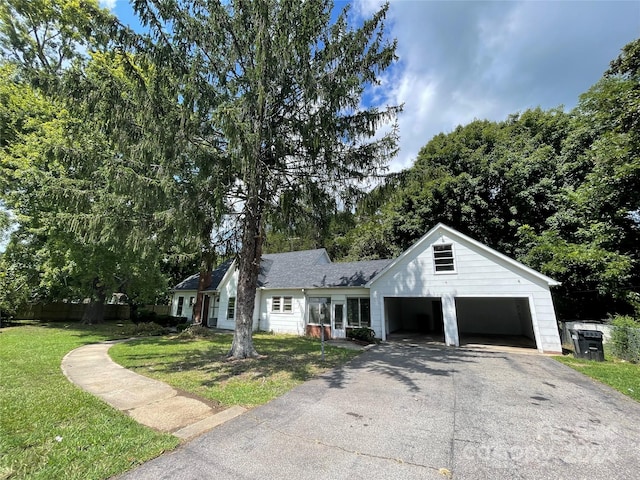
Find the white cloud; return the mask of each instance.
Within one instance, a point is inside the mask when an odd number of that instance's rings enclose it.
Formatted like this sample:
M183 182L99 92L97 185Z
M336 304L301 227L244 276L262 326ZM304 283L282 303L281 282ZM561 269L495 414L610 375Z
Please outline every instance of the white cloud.
M410 166L419 150L436 134L453 130L456 126L477 119L504 120L509 114L539 106L548 109L562 104L572 109L581 94L599 79L611 60L617 56L621 48L640 35L640 2L436 2L397 1L391 3L387 25L391 37L397 38L400 61L393 69L385 74L383 93L378 92L375 98L386 103L405 103L405 109L399 120L401 140L399 156L390 168L397 170ZM353 11L369 17L382 3L378 0L358 0Z
M106 8L109 10L113 10L115 7L118 0L99 0L99 3L101 7Z

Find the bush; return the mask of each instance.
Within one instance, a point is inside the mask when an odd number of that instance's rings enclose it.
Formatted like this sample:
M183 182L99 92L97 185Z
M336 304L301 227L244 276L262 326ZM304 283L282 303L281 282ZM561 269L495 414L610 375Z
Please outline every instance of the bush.
M192 325L182 331L178 334L178 338L185 339L210 338L216 335L216 333L206 327L199 325Z
M139 323L125 328L124 333L125 335L140 336L150 336L163 335L167 333L167 329L161 325L153 322L146 322L142 323Z
M375 332L371 328L365 327L360 328L355 328L347 331L347 338L351 338L351 339L369 343L376 343Z
M153 322L164 327L176 327L182 323L186 323L187 319L184 317L176 317L169 315L159 315L155 312L143 309L141 310L136 310L133 314L131 320L137 324Z
M611 346L612 354L617 358L634 363L640 363L640 323L629 316L618 315L613 318L612 323Z

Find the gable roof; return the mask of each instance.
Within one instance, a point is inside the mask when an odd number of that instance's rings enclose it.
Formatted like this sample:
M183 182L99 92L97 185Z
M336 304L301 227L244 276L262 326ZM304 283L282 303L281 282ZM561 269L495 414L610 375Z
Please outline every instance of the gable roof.
M204 291L215 291L233 262L231 259L219 265L216 269L212 271L211 277L209 285ZM192 275L175 286L172 290L197 290L199 281L199 273Z
M259 287L268 288L312 288L335 287L361 287L365 285L384 269L391 260L379 260L343 263L305 264L301 262L297 263L290 257L279 258L284 253L271 256L265 255L262 266L262 270L259 280Z
M332 263L325 249L316 249L263 255L258 280L258 287L279 289L292 288L356 287L364 286L385 268L392 260L378 260L338 263ZM232 272L234 263L228 260L212 272L211 283L205 291L215 291L226 275ZM174 287L174 291L197 290L198 286L199 274L194 274Z
M520 271L546 283L550 286L557 286L561 283L505 255L470 237L442 223L439 223L406 250L398 257L390 262L383 271L382 271L366 284L367 287L374 283L383 275L390 270L404 258L409 255L415 250L421 248L425 243L429 243L431 239L440 235L444 234L466 244L475 250L483 253L488 257L506 263L515 269Z

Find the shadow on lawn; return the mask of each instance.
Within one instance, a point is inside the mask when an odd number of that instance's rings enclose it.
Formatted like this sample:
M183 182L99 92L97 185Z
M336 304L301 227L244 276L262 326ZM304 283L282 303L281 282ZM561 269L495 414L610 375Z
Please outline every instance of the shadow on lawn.
M194 370L204 374L208 379L199 383L203 386L208 387L236 378L256 379L276 377L283 372L289 374L291 379L298 381L305 381L324 369L333 368L353 358L358 353L339 348L325 347L325 362L320 359L320 345L317 340L302 337L255 334L254 339L256 350L265 357L239 360L229 360L226 355L231 346L232 334L216 334L211 337L200 339L182 339L178 337L152 337L142 338L120 346L119 358L126 359L126 364L137 367L151 367L155 370L167 373Z

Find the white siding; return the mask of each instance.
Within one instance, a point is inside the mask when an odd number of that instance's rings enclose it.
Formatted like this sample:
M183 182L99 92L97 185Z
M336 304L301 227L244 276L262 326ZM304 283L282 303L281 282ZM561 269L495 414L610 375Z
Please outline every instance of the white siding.
M186 317L190 322L192 319L192 306L189 306L189 301L191 297L196 297L198 291L185 290L174 292L171 305L171 316L177 316ZM177 312L178 308L178 301L179 297L183 297L184 299L182 310L182 312L179 316Z
M277 333L285 333L301 335L305 335L305 294L299 289L293 290L262 290L260 293L260 303L256 305L256 309L259 305L260 330L265 331L271 331ZM292 297L292 312L272 312L273 297Z
M227 318L229 298L236 297L236 293L238 274L237 269L225 276L219 285L218 289L220 296L218 315L218 328L233 330L235 329L235 318Z
M374 281L371 286L372 310L372 325L378 336L382 338L387 337L384 325L384 297L442 297L447 343L454 340L457 345L457 327L455 333L450 324L447 328L447 317L455 316L455 304L446 306L445 302L448 298L463 297L525 297L530 299L532 320L537 343L540 350L557 352L561 350L553 305L548 284L543 280L491 253L480 249L460 238L440 232L436 230L432 236L422 239L420 245L412 249L393 266ZM453 244L456 272L435 273L432 244Z

